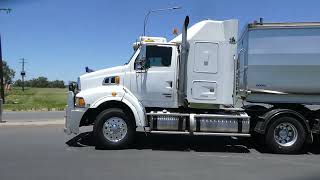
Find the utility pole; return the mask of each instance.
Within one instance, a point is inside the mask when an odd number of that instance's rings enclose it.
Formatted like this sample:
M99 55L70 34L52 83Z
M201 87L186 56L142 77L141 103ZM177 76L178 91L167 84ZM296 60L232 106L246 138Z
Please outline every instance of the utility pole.
M22 69L20 75L21 73L22 79L22 91L24 91L24 78L26 74L25 69L24 69L26 61L25 63L25 60L27 59L23 58L19 59L22 61L20 62L22 65Z
M4 85L3 70L3 63L2 54L1 39L1 34L0 37L0 84L1 92L1 96L3 103L5 102L4 91Z
M3 70L3 63L2 54L1 39L1 33L0 35L0 89L1 87L0 91L2 92L0 92L2 100L3 105L5 103L4 88ZM3 11L5 11L8 15L11 11L11 9L7 8L0 8L0 12Z

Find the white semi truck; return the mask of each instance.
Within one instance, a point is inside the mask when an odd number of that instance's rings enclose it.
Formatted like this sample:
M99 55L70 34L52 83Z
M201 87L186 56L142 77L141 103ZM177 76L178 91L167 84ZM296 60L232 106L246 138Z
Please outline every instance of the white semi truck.
M313 141L313 137L320 132L319 123L320 111L308 109L306 105L320 104L320 27L320 23L270 23L256 22L247 25L242 35L238 38L238 20L219 21L205 20L197 23L188 29L189 17L186 17L181 34L167 43L166 38L156 37L140 37L140 41L134 44L135 51L127 64L120 66L88 73L79 77L77 82L70 83L69 88L65 130L66 134L79 133L79 127L93 125L94 136L99 147L117 149L130 145L137 132L202 136L216 136L249 137L258 135L263 137L268 148L275 153L298 153L304 145ZM241 102L246 102L245 106L239 107L235 106Z

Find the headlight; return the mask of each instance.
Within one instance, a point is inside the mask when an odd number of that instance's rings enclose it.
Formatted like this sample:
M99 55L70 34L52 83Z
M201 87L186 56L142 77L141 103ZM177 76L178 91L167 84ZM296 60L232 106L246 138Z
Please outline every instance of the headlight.
M81 89L81 84L80 77L78 77L77 80L77 86L79 92Z
M78 107L85 107L85 102L84 98L80 97L76 97L75 102L75 106Z

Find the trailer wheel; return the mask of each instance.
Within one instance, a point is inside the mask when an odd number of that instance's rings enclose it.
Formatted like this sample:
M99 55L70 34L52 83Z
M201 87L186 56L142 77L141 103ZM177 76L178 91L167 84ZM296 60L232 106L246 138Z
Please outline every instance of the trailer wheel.
M113 109L108 109L101 112L97 117L93 129L97 147L99 148L112 149L119 149L127 147L132 141L135 133L135 126L133 122L130 118L123 110L116 108L111 108Z
M280 117L273 122L268 129L266 133L266 144L268 145L269 149L275 153L288 154L298 153L304 145L306 137L306 133L305 129L301 123L295 118L291 117Z

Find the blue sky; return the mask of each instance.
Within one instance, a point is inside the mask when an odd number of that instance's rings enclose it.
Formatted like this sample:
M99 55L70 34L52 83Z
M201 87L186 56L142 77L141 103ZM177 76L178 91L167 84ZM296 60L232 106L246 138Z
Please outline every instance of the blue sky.
M46 76L51 80L60 79L65 81L74 80L84 72L85 65L95 70L124 64L133 53L132 44L143 32L143 21L147 10L177 6L183 6L181 10L151 14L147 28L148 35L165 37L169 40L173 37L172 32L173 28L181 29L185 15L189 15L192 24L204 19L210 19L221 20L234 18L240 20L240 31L246 23L263 17L268 22L305 21L320 21L319 1L315 0L304 1L286 0L219 0L160 0L156 1L148 0L123 1L119 0L110 1L104 0L0 0L0 8L8 7L13 9L11 14L0 13L0 32L2 36L3 57L17 73L16 79L20 78L19 74L21 67L18 60L23 57L27 59L26 69L27 73L27 79L40 76Z

